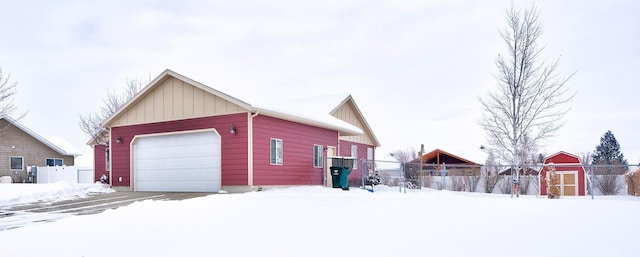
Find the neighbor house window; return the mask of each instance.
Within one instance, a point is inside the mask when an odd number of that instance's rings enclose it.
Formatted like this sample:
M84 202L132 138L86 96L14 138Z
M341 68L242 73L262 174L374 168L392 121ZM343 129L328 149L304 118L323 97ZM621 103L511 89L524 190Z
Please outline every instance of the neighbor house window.
M63 159L59 158L46 158L46 166L63 166Z
M274 165L282 165L283 163L283 143L282 139L275 139L273 137L270 141L270 163Z
M317 168L322 168L323 166L323 146L321 145L314 145L313 148L313 166Z
M353 169L357 169L357 157L358 159L357 150L357 145L352 145L351 148L351 157L355 158L354 159L353 164Z
M19 156L11 156L10 159L10 169L13 170L23 170L24 166L24 162L23 157Z

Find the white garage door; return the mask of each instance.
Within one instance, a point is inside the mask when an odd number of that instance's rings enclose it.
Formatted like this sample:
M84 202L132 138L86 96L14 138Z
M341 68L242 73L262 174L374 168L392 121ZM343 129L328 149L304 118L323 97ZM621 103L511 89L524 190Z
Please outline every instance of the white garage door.
M162 135L141 137L136 140L133 147L134 175L134 191L142 191L185 192L218 192L221 188L221 157L220 136L214 131L204 131L178 134Z

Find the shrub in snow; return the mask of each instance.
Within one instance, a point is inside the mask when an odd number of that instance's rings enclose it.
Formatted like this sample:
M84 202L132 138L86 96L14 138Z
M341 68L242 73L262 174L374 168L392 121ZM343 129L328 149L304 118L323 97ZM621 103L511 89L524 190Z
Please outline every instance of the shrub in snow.
M503 178L501 182L498 187L501 193L504 194L510 194L512 191L511 179L511 175L502 175Z
M463 176L450 176L451 180L452 191L464 191L465 187L464 179Z
M537 176L533 175L522 175L520 176L519 189L519 194L521 195L525 195L529 194L529 192L533 191L532 194L537 194L538 190L539 183L538 182Z
M365 181L365 185L370 185L372 186L381 184L382 178L377 170L373 172L369 171L368 175Z
M496 167L493 167L489 168L483 168L481 172L481 177L484 184L485 192L486 193L493 193L495 187L498 185L502 178L503 177L499 175L498 168Z
M603 195L616 195L622 190L623 184L622 186L621 176L617 174L605 174L601 175L596 175L592 176L593 186L598 189Z
M560 187L560 178L558 174L557 176L554 166L549 166L549 170L547 171L545 180L547 185L547 194L549 199L559 199L561 190Z
M433 177L430 175L423 175L421 179L421 183L423 187L431 188L432 181Z
M640 196L640 168L633 172L629 172L625 174L625 179L627 183L628 193L629 195Z
M468 192L476 192L477 188L478 185L481 178L481 176L479 175L470 175L464 177L464 183Z

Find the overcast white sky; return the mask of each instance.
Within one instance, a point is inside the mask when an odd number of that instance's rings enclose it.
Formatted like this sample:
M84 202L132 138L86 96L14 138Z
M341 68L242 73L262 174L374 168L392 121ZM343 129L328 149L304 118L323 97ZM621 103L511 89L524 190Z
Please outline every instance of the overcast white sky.
M477 121L480 116L478 98L495 86L495 57L505 49L499 35L505 24L504 13L512 1L364 1L173 1L10 1L3 4L3 13L0 17L0 67L18 83L17 106L28 114L21 122L40 134L62 137L90 156L91 149L85 145L88 139L78 127L79 114L98 109L108 90L122 89L131 77L153 78L168 68L247 102L258 97L302 96L347 93L353 96L382 144L377 153L379 159L395 149L417 148L422 143L427 151L439 148L481 163L486 156L478 147L486 142ZM637 73L640 69L640 1L537 1L545 29L541 43L546 46L542 56L551 61L561 57L558 75L565 76L578 71L569 83L576 95L562 131L541 152L550 154L562 150L574 153L593 151L607 129L614 133L630 163L640 163L638 84ZM517 1L516 6L529 6L531 1Z

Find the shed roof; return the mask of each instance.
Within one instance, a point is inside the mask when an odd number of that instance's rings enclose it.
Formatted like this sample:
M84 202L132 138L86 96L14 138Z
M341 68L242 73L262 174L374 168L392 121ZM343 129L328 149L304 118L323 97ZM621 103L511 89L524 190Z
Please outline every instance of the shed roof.
M576 161L571 163L573 164L577 163L581 163L580 161L580 157L576 155L567 152L561 151L560 151L556 153L548 156L544 159L544 164L548 164L548 160L549 161L555 157L562 155L564 155L571 158L575 160Z
M16 120L6 115L0 115L0 119L4 119L12 125L23 131L37 140L44 144L58 153L62 155L69 156L75 156L79 155L78 151L66 141L60 138L56 137L49 137L48 139L42 136L28 128ZM56 144L55 144L50 141L56 141Z

